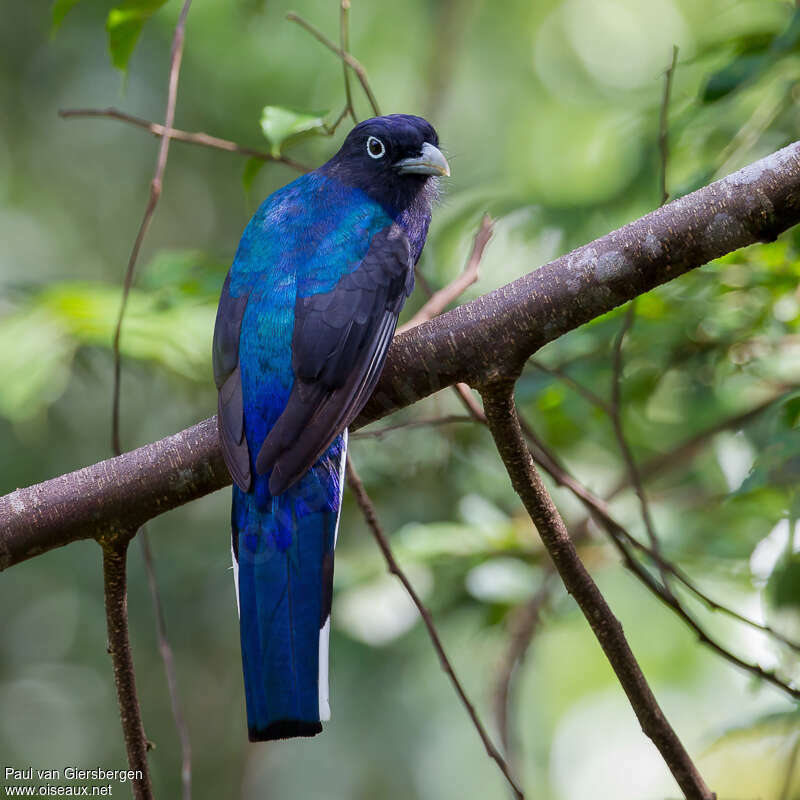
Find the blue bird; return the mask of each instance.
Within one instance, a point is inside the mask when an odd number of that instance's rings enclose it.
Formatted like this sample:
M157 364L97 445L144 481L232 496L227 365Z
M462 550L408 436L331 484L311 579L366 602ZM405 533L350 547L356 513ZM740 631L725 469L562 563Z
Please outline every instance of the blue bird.
M328 693L328 653L334 553L342 494L348 427L376 387L403 303L413 290L415 266L425 243L439 176L450 174L434 128L423 119L405 114L368 119L354 127L333 159L267 197L246 228L221 293L213 341L213 365L218 394L218 430L225 460L234 482L231 519L233 560L238 606L249 737L253 741L316 735L330 716Z

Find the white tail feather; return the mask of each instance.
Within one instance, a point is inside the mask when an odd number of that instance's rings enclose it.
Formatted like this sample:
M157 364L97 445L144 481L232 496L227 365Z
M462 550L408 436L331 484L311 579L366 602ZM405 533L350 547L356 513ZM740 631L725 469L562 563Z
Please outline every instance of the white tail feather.
M328 721L331 715L329 700L329 655L330 615L320 630L319 640L318 693L319 716L321 721ZM345 428L343 435L342 455L339 470L339 502L334 539L334 548L337 542L344 485L348 438L348 432Z

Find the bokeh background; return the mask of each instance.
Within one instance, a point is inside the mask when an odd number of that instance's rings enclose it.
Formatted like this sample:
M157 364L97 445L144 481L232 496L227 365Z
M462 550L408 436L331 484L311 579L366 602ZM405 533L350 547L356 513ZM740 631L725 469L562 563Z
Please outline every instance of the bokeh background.
M458 275L484 210L498 219L473 296L488 291L659 205L658 111L673 44L680 48L670 107L669 191L682 194L797 139L800 80L800 21L793 4L774 0L555 0L354 2L350 46L364 64L383 110L424 114L436 125L454 172L436 214L420 269L436 287ZM112 2L81 0L52 35L50 3L1 1L0 57L0 493L8 492L110 456L111 339L125 264L145 205L158 142L146 132L113 120L59 120L58 108L117 106L147 119L162 120L170 42L180 3L170 0L147 22L124 74L110 63L104 24ZM508 793L445 677L414 610L384 567L351 497L345 499L337 561L332 650L332 721L318 738L252 746L246 740L235 601L229 562L229 492L224 490L154 520L150 532L194 755L196 798L489 798ZM777 401L743 427L725 428L647 484L665 552L716 599L800 638L800 535L796 526L800 363L800 235L792 232L709 265L643 297L626 347L623 392L626 431L638 460L669 452L692 435L775 396ZM405 568L433 611L447 650L493 733L492 697L516 614L540 585L544 555L484 430L472 424L407 429L353 443L352 453ZM123 337L122 437L129 449L191 425L215 410L209 345L219 288L247 218L264 196L296 175L284 165L268 164L244 186L245 158L174 142L162 198L143 251ZM84 541L15 567L0 576L0 765L124 768L125 758L106 644L99 547ZM601 534L592 529L582 554L620 619L664 709L720 798L800 799L800 715L790 699L721 661L623 569ZM524 784L536 800L650 800L679 794L572 600L556 588L513 687L512 712L516 760ZM283 16L291 8L337 39L337 0L196 0L189 15L175 126L268 149L258 122L266 104L335 116L344 102L338 59ZM517 384L520 407L541 436L592 490L606 494L625 476L609 419L564 382L531 366ZM179 753L139 549L133 544L130 562L131 633L157 796L180 796ZM617 311L548 346L538 357L608 397L612 341L623 319ZM798 653L686 599L704 625L740 656L798 680ZM335 152L345 127L332 138L309 136L284 150L311 165ZM392 418L392 422L462 412L452 393L443 392ZM644 538L634 494L626 489L611 504L614 514ZM584 518L572 496L554 488L556 501L572 526ZM367 117L369 108L354 83L358 112Z

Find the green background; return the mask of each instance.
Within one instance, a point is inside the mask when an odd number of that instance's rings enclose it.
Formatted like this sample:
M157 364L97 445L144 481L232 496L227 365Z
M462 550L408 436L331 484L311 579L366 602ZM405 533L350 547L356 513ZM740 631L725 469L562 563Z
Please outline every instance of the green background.
M471 297L493 289L659 205L659 108L673 44L680 48L670 107L669 190L686 193L798 138L800 32L793 5L775 0L562 0L354 2L350 46L365 66L383 111L424 114L436 127L452 167L420 267L435 287L459 274L484 210L499 220ZM181 3L170 0L146 22L124 73L111 65L105 25L112 2L81 0L51 35L51 3L2 1L0 57L0 494L110 456L111 339L124 269L148 195L158 142L146 132L113 120L61 120L58 108L118 106L145 119L163 121L170 41ZM504 798L508 791L459 704L406 597L388 575L351 497L346 496L338 549L331 666L333 718L321 737L264 745L246 743L235 600L229 562L229 492L224 490L154 520L150 532L193 750L195 797L290 798ZM800 235L790 234L726 258L643 297L624 349L623 395L625 430L638 460L668 452L690 435L774 396L780 399L750 424L708 437L693 457L647 483L663 550L715 598L800 639L800 535L795 528L800 371ZM462 422L355 441L351 451L405 568L433 611L448 652L493 734L492 696L514 613L539 586L545 557L484 429ZM246 220L264 196L296 176L284 165L268 164L243 188L244 157L173 142L160 203L143 249L123 336L122 439L128 449L184 428L215 411L209 342L219 289ZM124 768L125 758L106 643L99 546L83 541L15 567L0 576L0 766ZM796 704L715 657L623 568L601 534L594 530L583 557L620 619L664 710L720 798L800 799L800 767L786 780L800 732ZM638 724L582 616L564 590L555 590L527 659L516 674L512 716L521 781L536 800L644 800L677 796L679 790ZM258 123L265 105L338 115L345 97L337 57L283 17L290 7L337 39L338 2L195 0L188 18L175 126L269 150ZM625 475L609 419L566 384L530 366L518 383L518 402L535 429L592 490L603 495ZM180 758L138 544L129 558L131 634L156 795L180 796ZM538 357L609 397L612 343L623 317L617 311L550 345ZM798 681L797 653L686 599L702 624L736 653ZM332 138L309 135L283 151L314 166L335 152L348 123ZM462 412L456 397L445 391L394 417L391 422ZM635 495L627 489L611 504L614 514L644 540ZM580 524L583 510L566 491L553 493L569 524ZM357 111L366 117L370 109L354 80ZM418 290L406 315L423 302Z

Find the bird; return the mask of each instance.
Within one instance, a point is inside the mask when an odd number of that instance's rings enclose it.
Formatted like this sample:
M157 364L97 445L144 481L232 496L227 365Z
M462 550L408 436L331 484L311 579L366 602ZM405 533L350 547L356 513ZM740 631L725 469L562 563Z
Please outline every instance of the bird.
M451 174L434 127L422 117L394 113L361 121L347 134L340 149L329 161L269 195L246 226L221 292L212 345L213 373L218 392L217 426L223 457L233 480L231 540L249 740L264 741L317 735L330 717L328 659L334 556L342 498L348 429L369 398L381 374L400 311L413 289L415 266L424 247L441 177Z

